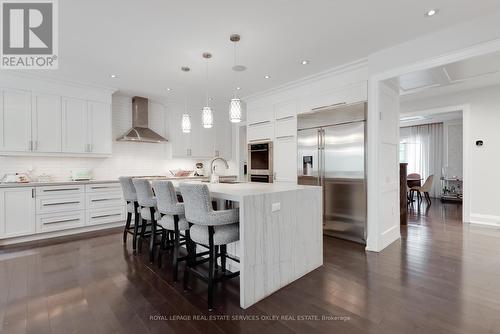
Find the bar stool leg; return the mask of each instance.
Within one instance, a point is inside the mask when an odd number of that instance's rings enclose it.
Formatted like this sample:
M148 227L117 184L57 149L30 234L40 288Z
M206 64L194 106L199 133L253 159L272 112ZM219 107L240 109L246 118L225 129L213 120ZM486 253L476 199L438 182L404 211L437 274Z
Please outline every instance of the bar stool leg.
M209 234L209 261L208 284L208 307L209 311L213 311L214 287L214 263L217 259L216 260L215 248L213 240L214 230L213 226L208 226Z
M125 245L127 241L127 237L128 231L129 230L132 218L132 213L128 212L127 213L127 218L125 227L123 233L123 242Z
M137 248L137 240L139 229L139 223L140 219L138 211L138 205L135 201L134 206L134 223L133 242L133 254L136 254Z
M154 214L155 214L155 211L153 207L150 208L151 220L151 232L149 250L149 257L150 263L154 263L154 251L156 240L156 222Z
M227 245L221 245L220 247L221 259L221 263L222 273L225 273L226 271L226 261Z
M146 229L147 225L147 221L144 219L140 219L142 220L141 231L141 232L138 239L138 253L141 254L142 252L142 242L145 236Z
M184 291L187 291L188 287L189 275L189 267L191 266L194 252L195 252L195 247L196 247L190 238L190 231L188 230L184 233L186 233L186 242L187 248L186 246L188 253L186 263L184 271L183 282L183 287ZM189 223L189 227L193 226L191 225L193 224Z
M173 258L173 281L176 282L178 277L178 260L179 256L180 240L180 234L178 224L179 220L179 216L178 215L174 215L174 237Z

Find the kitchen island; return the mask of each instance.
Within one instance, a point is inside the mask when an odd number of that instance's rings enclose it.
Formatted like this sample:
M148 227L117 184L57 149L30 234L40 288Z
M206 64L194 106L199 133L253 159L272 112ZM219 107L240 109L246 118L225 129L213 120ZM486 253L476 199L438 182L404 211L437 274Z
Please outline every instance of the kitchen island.
M213 198L237 202L240 212L240 241L234 249L240 259L240 307L246 308L317 268L323 264L322 221L322 196L321 187L289 184L239 183L230 184L224 183L214 184L206 183ZM178 189L179 184L187 181L174 181L174 186Z

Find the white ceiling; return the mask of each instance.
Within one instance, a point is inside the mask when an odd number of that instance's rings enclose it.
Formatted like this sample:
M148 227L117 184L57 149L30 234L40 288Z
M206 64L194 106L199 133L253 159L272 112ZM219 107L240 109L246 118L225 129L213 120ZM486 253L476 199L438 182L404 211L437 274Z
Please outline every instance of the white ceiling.
M412 1L390 0L255 0L251 1L233 0L204 1L184 0L180 1L164 0L139 1L135 0L59 0L60 24L60 44L59 70L39 72L46 76L115 87L124 94L183 100L186 89L186 76L189 80L188 92L193 104L203 102L205 69L201 54L208 50L214 55L210 63L210 77L209 94L214 97L214 105L220 105L228 100L236 83L232 71L233 51L229 36L232 32L241 34L242 39L238 46L239 62L249 69L239 74L238 85L242 87L241 95L246 96L339 65L362 58L375 51L454 24L496 11L500 11L500 2L496 0L426 0ZM431 8L439 8L439 14L431 18L424 17L424 13ZM179 70L182 65L190 66L193 70L186 75ZM311 60L310 65L300 65L302 59ZM111 73L120 75L117 79L109 78ZM272 79L264 80L265 74L270 74ZM167 87L173 88L170 93L165 92Z
M420 99L429 98L433 96L449 94L467 90L496 85L500 85L500 52L490 54L476 57L438 67L406 74L399 77L401 100L405 102Z

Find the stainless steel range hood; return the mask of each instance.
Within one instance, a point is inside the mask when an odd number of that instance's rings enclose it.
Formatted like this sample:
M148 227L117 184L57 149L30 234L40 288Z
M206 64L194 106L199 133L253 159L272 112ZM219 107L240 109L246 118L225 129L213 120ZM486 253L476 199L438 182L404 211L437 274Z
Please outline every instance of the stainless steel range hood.
M156 143L165 142L168 140L151 130L148 126L148 99L146 98L136 96L132 98L132 128L123 135L118 138L117 137L117 141L128 141L141 142Z

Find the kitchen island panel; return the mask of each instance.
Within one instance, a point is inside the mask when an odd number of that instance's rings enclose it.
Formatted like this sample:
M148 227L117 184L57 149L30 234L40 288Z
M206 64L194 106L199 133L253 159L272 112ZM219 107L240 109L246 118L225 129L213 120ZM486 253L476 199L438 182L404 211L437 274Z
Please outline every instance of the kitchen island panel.
M322 214L321 187L301 187L293 190L244 196L240 204L240 240L241 244L240 269L240 306L246 308L322 265L323 261L322 250ZM279 202L279 210L276 208Z

